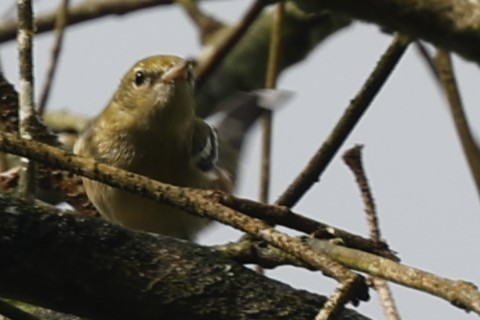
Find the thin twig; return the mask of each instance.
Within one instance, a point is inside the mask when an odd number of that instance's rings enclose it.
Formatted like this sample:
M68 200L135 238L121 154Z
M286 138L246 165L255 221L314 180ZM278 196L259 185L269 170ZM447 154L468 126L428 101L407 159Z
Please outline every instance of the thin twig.
M274 16L272 26L271 36L265 86L266 89L275 89L279 71L281 44L282 46L282 34L285 6L284 2L280 2L277 6ZM262 147L261 166L260 189L260 202L269 203L270 178L271 164L272 123L272 110L263 110L262 115Z
M351 102L341 118L323 144L306 166L284 193L280 196L276 202L277 204L291 207L297 203L298 201L313 184L319 180L321 175L343 143L347 138L361 118L390 75L402 56L408 45L409 39L401 35L397 35L381 58L376 67L360 90Z
M207 79L216 69L221 63L225 57L234 47L239 41L251 25L262 11L264 6L260 0L254 0L253 5L249 8L239 24L232 30L230 34L220 45L215 48L215 50L199 68L197 78L197 88L200 89Z
M265 89L275 89L279 70L280 57L283 23L285 10L285 6L284 2L280 2L277 6L273 18L270 38L269 53L265 81ZM271 160L272 138L272 129L273 123L272 110L263 109L261 114L262 126L262 149L261 162L260 185L260 191L259 200L264 203L268 203L269 201L271 174ZM263 268L259 266L256 267L257 272L263 273Z
M377 243L381 238L380 231L376 209L375 202L363 167L361 150L363 149L363 145L357 145L343 154L343 159L346 164L351 170L355 177L358 186L360 190L363 201L365 207L365 211L370 232L370 238Z
M324 305L315 318L315 320L327 320L336 319L338 313L342 310L344 306L350 300L351 291L355 289L357 279L352 277L341 282L337 287L332 295L327 300Z
M59 60L59 58L62 47L65 28L68 22L68 14L69 0L62 0L62 2L58 9L58 12L56 20L56 32L49 69L48 70L45 83L42 92L38 108L38 112L41 116L44 112L51 90L52 85Z
M2 315L7 318L13 320L41 320L36 317L29 313L28 313L1 299L0 300L0 315Z
M400 261L384 242L376 242L359 236L298 214L292 211L288 208L274 205L269 205L246 199L241 199L226 193L221 199L221 203L231 208L235 209L252 217L266 221L270 223L287 227L308 234L312 234L321 239L333 239L340 238L345 246L372 253L395 261Z
M370 233L370 238L377 243L381 241L380 229L378 221L378 216L373 195L366 176L365 170L362 163L362 152L363 146L357 145L343 154L343 159L354 175L358 186L360 190L365 208L366 215ZM385 314L389 320L400 320L400 316L394 300L393 295L386 281L375 277L370 277L373 284L377 292L385 313Z
M390 287L387 282L383 279L376 277L369 277L369 278L378 294L381 303L386 317L389 320L401 320L400 314L394 299L393 294Z
M33 68L33 58L32 51L34 31L32 5L31 0L18 0L17 4L18 16L18 33L17 37L19 56L20 74L19 107L19 132L21 137L25 139L32 139L29 129L29 123L34 116L34 91ZM30 198L34 191L34 167L32 162L25 158L21 158L22 168L22 172L19 183L18 191L21 196L25 198Z
M480 200L480 147L473 137L464 109L462 99L458 87L449 53L443 50L439 50L436 57L435 62L439 74L439 78L441 82L448 100L453 120L458 134L474 180L476 185L477 190Z

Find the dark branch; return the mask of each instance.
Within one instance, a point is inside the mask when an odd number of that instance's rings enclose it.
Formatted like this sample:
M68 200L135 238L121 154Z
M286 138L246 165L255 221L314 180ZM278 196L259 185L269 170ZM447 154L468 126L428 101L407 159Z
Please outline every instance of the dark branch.
M0 295L95 319L211 319L313 319L316 312L324 303L324 297L297 290L279 282L264 277L231 261L209 248L167 237L129 231L95 218L66 214L60 215L48 213L44 208L35 207L0 193L0 255L5 263L0 264ZM341 313L344 319L367 319L347 309Z

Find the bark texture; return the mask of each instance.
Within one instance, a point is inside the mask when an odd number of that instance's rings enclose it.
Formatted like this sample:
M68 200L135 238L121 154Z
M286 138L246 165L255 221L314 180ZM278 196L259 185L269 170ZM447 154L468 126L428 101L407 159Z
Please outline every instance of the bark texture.
M0 266L0 295L93 319L277 319L312 319L324 303L325 297L298 290L258 274L224 257L213 249L167 237L130 231L110 224L100 219L69 214L52 214L46 209L33 206L0 193L0 254L3 262ZM346 310L341 313L341 319L367 319L354 311Z

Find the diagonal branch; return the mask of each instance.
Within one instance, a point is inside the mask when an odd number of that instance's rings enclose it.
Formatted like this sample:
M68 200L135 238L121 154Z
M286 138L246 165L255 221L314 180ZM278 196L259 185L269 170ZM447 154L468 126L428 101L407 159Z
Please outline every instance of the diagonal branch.
M275 201L279 205L290 207L294 206L311 186L319 180L320 176L324 171L343 143L348 137L386 81L403 55L408 45L409 41L405 36L397 35L390 45L365 83L355 97L352 99L350 104L330 134L317 152L302 171L296 178L282 195Z
M472 134L471 128L464 110L462 99L459 91L449 52L439 50L435 61L436 69L438 73L438 78L440 81L448 100L452 117L454 121L455 127L459 137L476 186L478 194L480 198L480 146L475 140Z

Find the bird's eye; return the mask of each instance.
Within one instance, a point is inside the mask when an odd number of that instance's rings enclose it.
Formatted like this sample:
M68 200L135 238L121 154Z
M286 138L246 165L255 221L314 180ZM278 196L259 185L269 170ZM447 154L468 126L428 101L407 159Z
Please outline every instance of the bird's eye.
M138 86L140 86L144 84L146 80L146 79L145 75L143 71L137 71L135 74L135 84Z

